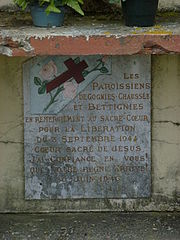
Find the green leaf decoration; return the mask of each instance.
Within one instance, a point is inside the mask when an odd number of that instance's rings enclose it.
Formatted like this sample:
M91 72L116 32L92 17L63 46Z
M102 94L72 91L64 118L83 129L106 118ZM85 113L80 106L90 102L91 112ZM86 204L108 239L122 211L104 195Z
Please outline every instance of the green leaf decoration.
M96 61L98 62L102 62L102 59L97 59Z
M78 64L79 62L80 64L80 57L78 57L74 59L74 63Z
M45 80L45 82L44 80L42 84L44 85L47 85L48 81L49 80Z
M106 67L102 67L100 70L100 72L104 74L109 72L107 68Z
M43 86L39 87L38 92L38 94L42 95L43 94L46 92L46 85L41 85Z
M86 70L84 70L82 73L83 77L85 77L90 73Z
M56 94L58 94L65 89L64 88L63 86L62 86L58 88Z
M40 78L36 77L34 77L34 84L38 86L41 86L42 84L42 82Z

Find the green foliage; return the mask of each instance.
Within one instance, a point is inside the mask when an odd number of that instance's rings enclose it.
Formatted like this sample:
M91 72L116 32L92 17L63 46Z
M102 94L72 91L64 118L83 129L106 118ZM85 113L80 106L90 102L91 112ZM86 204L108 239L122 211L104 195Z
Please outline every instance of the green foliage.
M13 0L15 4L16 4L24 10L26 9L28 5L37 4L38 2L39 6L43 6L43 5L47 4L46 13L49 14L51 12L60 13L60 6L64 6L66 5L70 7L80 14L83 15L85 14L83 12L80 5L83 4L83 0Z
M39 88L38 89L38 94L44 94L46 91L46 86L44 85Z
M100 72L104 74L108 73L108 69L106 67L102 67L100 70Z
M14 0L15 4L16 4L24 10L26 9L28 4L29 4L30 1L26 0Z
M78 64L79 62L80 64L80 57L78 57L74 59L74 63Z
M38 93L40 94L44 94L46 91L46 86L48 82L47 80L42 82L40 87L38 89ZM34 82L36 85L35 81L34 79Z
M84 70L82 73L83 77L85 77L90 73L86 70Z
M39 95L40 94L44 94L46 91L46 86L48 82L47 80L43 81L40 81L42 80L38 77L34 77L34 84L39 87L38 90Z
M84 14L80 6L80 4L83 4L83 0L62 0L63 5L66 5L70 7L80 14L83 15L84 15Z
M42 82L40 78L36 77L34 77L34 82L36 86L41 86L42 84Z

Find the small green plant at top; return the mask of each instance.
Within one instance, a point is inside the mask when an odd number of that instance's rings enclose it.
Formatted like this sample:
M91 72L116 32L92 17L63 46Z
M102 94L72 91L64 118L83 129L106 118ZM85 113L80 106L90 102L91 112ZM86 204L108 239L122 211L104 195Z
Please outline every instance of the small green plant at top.
M83 12L80 5L83 4L83 0L13 0L15 4L16 4L24 10L29 6L27 5L31 5L38 4L40 6L48 5L47 6L46 10L47 16L50 12L61 13L60 6L64 6L66 5L70 7L80 14L83 15L85 14Z

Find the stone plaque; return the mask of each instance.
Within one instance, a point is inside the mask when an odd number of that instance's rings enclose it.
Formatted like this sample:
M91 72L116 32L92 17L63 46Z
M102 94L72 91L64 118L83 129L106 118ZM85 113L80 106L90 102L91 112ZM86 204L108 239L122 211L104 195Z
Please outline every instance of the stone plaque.
M24 148L25 172L25 199L55 199L88 198L138 198L149 197L151 192L151 73L151 61L149 56L75 56L55 56L49 57L34 58L24 65Z

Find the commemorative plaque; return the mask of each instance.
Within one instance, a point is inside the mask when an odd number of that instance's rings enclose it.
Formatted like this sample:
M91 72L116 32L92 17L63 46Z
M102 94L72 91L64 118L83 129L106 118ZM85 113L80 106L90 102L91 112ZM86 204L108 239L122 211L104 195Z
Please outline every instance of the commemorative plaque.
M149 197L151 193L151 89L151 62L149 56L55 56L51 57L35 58L24 64L24 150L25 172L25 199L62 199L85 198L138 198Z

